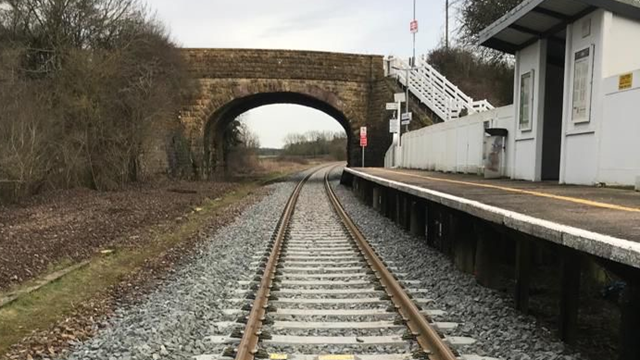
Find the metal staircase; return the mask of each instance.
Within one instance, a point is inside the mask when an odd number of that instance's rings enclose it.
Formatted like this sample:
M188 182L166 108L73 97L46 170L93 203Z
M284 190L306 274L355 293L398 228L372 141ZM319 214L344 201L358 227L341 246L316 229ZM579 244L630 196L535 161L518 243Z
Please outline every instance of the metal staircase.
M385 75L395 77L406 89L407 85L407 74L409 74L409 82L408 87L410 92L445 122L462 116L493 109L494 108L487 100L475 101L464 93L456 86L448 80L427 62L424 55L417 59L415 66L411 69L407 61L393 57L388 57L385 62Z

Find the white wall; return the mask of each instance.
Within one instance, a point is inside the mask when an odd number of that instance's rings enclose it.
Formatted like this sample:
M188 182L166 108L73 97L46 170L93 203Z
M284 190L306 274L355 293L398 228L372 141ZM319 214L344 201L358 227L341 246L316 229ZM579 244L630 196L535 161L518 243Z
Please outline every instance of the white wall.
M610 24L607 30L604 34L604 41L607 47L605 54L603 74L604 79L618 74L635 70L640 68L640 46L637 45L640 38L640 22L627 19L614 13L606 16L605 23Z
M514 150L510 165L514 170L511 178L533 181L539 181L541 178L542 144L544 105L544 94L546 75L546 40L541 40L516 53L516 64L514 80L514 133L509 142ZM520 115L519 111L520 105L520 98L521 76L533 70L533 110L530 129L519 129Z
M605 96L603 106L603 114L604 120L600 132L600 145L597 182L601 182L610 185L634 185L640 174L640 122L638 118L640 111L640 70L635 70L633 74L633 88L626 90L619 90L619 76L608 77L604 81Z
M633 185L635 181L634 169L638 168L630 158L638 157L630 154L639 138L636 126L637 121L629 114L637 114L638 99L635 91L617 92L617 74L633 71L640 68L640 48L637 44L640 34L640 23L603 10L597 10L567 27L567 47L565 71L565 88L564 97L562 151L560 181L562 183L589 185L602 182L620 185ZM593 72L589 123L574 123L571 118L573 76L574 72L573 61L576 52L589 46L594 46ZM591 30L589 36L583 33L584 23L591 21Z
M488 127L507 128L511 134L513 126L513 106L504 107L463 117L459 119L434 125L406 133L402 135L402 148L396 148L402 155L397 165L402 167L435 171L481 174L483 170L483 142L485 137L484 128L484 122L488 120ZM385 166L389 166L393 152L389 150L385 159ZM511 169L509 165L505 168L507 177L511 175ZM511 150L507 144L507 159Z
M599 128L602 117L602 103L603 53L609 51L607 47L610 42L603 46L604 29L608 27L605 23L609 23L613 15L603 10L598 10L567 26L567 37L563 116L560 183L585 184L589 185L595 183L597 175L598 139L596 132ZM593 45L594 46L593 61L593 72L591 89L590 118L589 122L579 123L574 123L572 119L572 100L574 73L574 57L576 52ZM584 23L590 21L590 35L583 36Z

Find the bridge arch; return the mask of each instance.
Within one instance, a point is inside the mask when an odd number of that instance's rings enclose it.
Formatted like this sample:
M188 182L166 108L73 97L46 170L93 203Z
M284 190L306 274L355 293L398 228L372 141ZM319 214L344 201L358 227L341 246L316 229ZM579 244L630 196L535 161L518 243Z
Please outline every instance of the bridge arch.
M351 147L359 145L353 143L355 138L354 134L358 130L353 128L353 121L349 119L336 96L321 89L314 89L313 94L306 92L283 91L261 92L234 99L215 110L209 118L205 128L203 137L205 164L207 173L222 171L225 166L225 156L223 146L223 138L226 127L240 115L253 109L263 106L277 104L294 104L316 109L330 116L342 126L347 136L347 154L351 153ZM348 157L348 163L352 160Z
M184 49L183 53L186 59L189 71L197 88L197 95L181 114L181 124L191 148L191 159L196 175L206 176L224 165L221 138L224 128L240 114L257 107L274 104L296 104L316 109L327 114L340 123L345 130L348 140L347 158L350 166L360 166L360 150L358 142L358 133L361 126L369 127L370 145L367 149L368 166L382 166L384 154L390 143L385 104L393 95L393 90L388 87L384 76L382 56L304 51L236 49Z

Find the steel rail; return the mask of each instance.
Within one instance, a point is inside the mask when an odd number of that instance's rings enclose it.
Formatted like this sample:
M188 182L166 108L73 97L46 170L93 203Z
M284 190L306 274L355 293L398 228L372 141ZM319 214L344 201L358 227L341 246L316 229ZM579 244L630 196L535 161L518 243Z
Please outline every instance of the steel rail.
M354 239L372 270L376 272L377 276L394 304L397 310L403 318L422 349L430 360L457 360L458 358L429 323L427 319L419 310L390 271L386 267L382 261L375 252L358 228L345 211L330 185L329 180L329 175L336 165L325 174L324 184L327 194L335 210Z
M297 185L285 206L276 230L275 237L259 288L252 306L242 338L237 349L236 360L253 360L258 349L257 346L260 339L262 324L265 319L268 299L270 295L270 289L275 276L276 269L282 246L286 234L286 230L293 213L302 188L309 178L325 167L322 167L306 175Z

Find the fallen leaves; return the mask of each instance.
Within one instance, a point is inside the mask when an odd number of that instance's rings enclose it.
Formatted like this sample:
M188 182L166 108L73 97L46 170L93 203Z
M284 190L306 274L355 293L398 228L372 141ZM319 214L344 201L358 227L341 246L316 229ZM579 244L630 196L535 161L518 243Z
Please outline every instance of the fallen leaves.
M30 199L22 204L0 207L0 247L3 251L0 257L0 290L36 277L49 269L52 265L64 260L75 262L87 259L102 249L111 249L117 245L142 246L140 235L145 229L169 219L181 218L187 213L197 209L205 199L219 197L233 189L238 185L227 183L172 181L133 185L122 191L112 192L99 192L83 189L50 192ZM181 189L176 192L170 189Z

